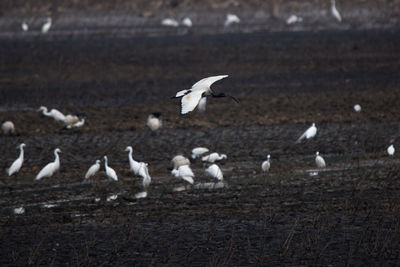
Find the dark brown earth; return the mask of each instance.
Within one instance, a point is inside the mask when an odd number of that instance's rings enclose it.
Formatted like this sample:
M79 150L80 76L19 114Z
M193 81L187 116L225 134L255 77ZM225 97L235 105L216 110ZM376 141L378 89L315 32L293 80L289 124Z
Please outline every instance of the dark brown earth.
M0 175L0 265L191 265L398 265L400 256L400 188L398 155L388 158L385 150L392 142L398 147L400 105L400 38L397 31L324 31L324 32L233 34L206 36L193 35L150 38L107 38L68 40L1 40L0 51L0 120L12 120L16 126L17 136L0 136L1 167L4 171L19 154L15 148L21 141L26 144L25 163L17 177L8 177L3 170ZM185 184L169 174L170 158L179 153L189 156L191 148L201 145L228 155L228 160L219 164L224 173L226 187L219 189L188 189L175 193L174 188ZM232 94L240 100L239 105L229 99L210 99L206 114L196 112L179 116L179 101L170 99L178 90L187 88L202 77L228 73L229 77L214 84L213 89ZM68 113L86 113L88 123L81 129L69 131L35 111L41 104ZM124 147L133 146L135 159L148 162L152 181L147 198L135 200L134 195L141 191L141 181L131 173ZM92 181L82 182L89 165L106 154L120 178L118 182L107 181L103 169ZM54 147L62 148L61 170L52 177L34 183L33 178L43 166L52 160ZM144 126L149 113L162 111L164 127L154 134ZM294 140L315 121L319 131L315 139L298 145ZM314 154L318 150L327 161L327 169L314 176L309 175L315 167ZM195 183L213 181L203 172L207 164L194 162ZM261 173L260 164L271 153L271 169L268 175ZM26 214L14 215L13 209L24 206ZM362 106L362 113L355 113L352 106L357 103ZM105 201L112 194L120 194L115 201Z

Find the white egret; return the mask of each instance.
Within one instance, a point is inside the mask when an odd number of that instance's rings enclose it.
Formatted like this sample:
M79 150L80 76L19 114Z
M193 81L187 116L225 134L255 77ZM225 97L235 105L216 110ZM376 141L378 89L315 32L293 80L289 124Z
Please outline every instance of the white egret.
M300 143L303 139L310 139L314 137L315 137L315 136L317 132L317 126L316 128L315 123L312 123L312 126L311 126L300 136L296 142L296 143Z
M204 112L206 111L207 97L202 97L199 102L198 107L199 112Z
M85 118L80 119L78 122L77 122L66 126L67 129L78 128L83 127L85 123Z
M116 174L115 170L108 166L108 160L107 156L104 156L104 164L107 177L108 177L115 181L118 181L118 178Z
M36 111L42 111L42 114L46 116L51 117L58 122L64 122L65 120L65 115L56 109L51 109L49 112L47 108L48 107L42 106Z
M270 168L270 155L268 154L267 156L267 160L263 162L262 163L261 167L264 172L268 172Z
M24 21L21 25L21 29L25 32L29 30L29 27L27 23L25 22Z
M48 17L50 18L47 18L46 23L43 24L41 30L42 33L45 34L50 30L52 23L52 18Z
M125 151L129 151L128 155L129 165L130 163L130 168L135 175L139 175L140 165L140 163L134 160L132 156L133 150L131 146L127 146L125 149Z
M149 115L147 121L146 125L153 131L155 131L161 128L162 127L161 114L161 113L156 112L158 113L153 113Z
M335 0L331 0L331 12L334 17L340 22L342 21L342 18L339 12L336 7Z
M222 159L227 159L227 155L225 154L221 154L221 155L215 152L213 153L212 153L206 156L202 157L202 161L208 161L206 162L214 163L215 161L224 160Z
M191 89L182 90L176 93L175 98L181 98L181 114L185 114L190 112L194 110L199 103L199 102L202 97L210 95L214 97L230 97L237 102L239 101L232 96L222 93L216 94L212 91L210 87L213 83L222 79L228 77L228 75L220 75L218 76L213 76L205 78L197 82L193 85Z
M303 20L303 18L299 17L296 15L292 14L286 21L287 24L290 25L298 22L302 22Z
M99 171L100 167L100 162L101 162L100 160L96 160L95 164L92 165L88 170L85 176L85 179L87 179L91 177L92 176L93 176Z
M15 127L13 122L9 121L3 121L1 127L2 130L4 134L9 135L13 135L15 132Z
M151 176L149 174L148 167L148 163L141 162L140 165L138 174L142 177L142 184L144 189L148 188L151 182Z
M205 169L205 172L209 174L211 176L215 178L220 181L224 180L223 179L223 174L221 170L218 165L214 164L212 164L212 165Z
M240 19L237 15L233 14L227 14L226 19L224 23L224 24L226 27L236 23L240 23Z
M61 153L61 150L58 148L57 147L54 151L55 158L54 162L51 162L46 165L38 174L35 179L35 180L39 180L44 177L51 177L60 167L60 161L58 153Z
M180 178L181 178L191 184L195 183L194 182L193 177L194 179L194 174L189 165L182 165L177 169L173 169L171 172L175 177Z
M192 159L195 159L200 156L209 151L209 149L204 147L197 147L193 149L192 148L192 153L191 155Z
M318 168L325 168L326 166L325 160L324 160L322 156L320 156L318 150L316 153L315 162Z
M177 20L170 18L166 18L161 21L161 25L166 26L173 27L177 27L179 26L179 22Z
M355 104L357 105L353 105L355 106L353 107L355 112L361 112L362 109L360 105L359 104Z
M19 157L14 161L8 169L7 171L9 176L13 175L14 173L18 173L20 169L22 166L24 159L24 149L25 145L26 144L22 143L18 146L20 150L20 152Z
M190 165L190 160L182 155L175 155L171 161L172 165L173 165L173 169L177 170L180 166L189 165Z
M395 149L392 143L387 149L387 153L389 156L393 156L395 152Z
M192 23L191 19L189 17L185 17L182 21L182 25L183 25L187 27L192 27L193 24Z

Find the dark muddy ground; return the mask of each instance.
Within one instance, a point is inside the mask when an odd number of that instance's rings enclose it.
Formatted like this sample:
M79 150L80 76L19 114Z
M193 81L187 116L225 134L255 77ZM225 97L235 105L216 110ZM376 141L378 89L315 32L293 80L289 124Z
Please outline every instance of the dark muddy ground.
M0 261L2 265L50 264L81 265L276 265L280 264L299 265L397 265L400 257L400 204L399 159L386 156L386 149L392 141L398 148L400 102L400 36L395 32L347 32L231 34L219 36L192 36L156 38L10 41L1 39L0 89L1 109L0 118L15 121L17 136L0 136L1 167L4 171L17 156L16 144L26 142L26 160L18 176L9 178L1 171L0 200ZM218 189L198 189L189 187L179 193L173 190L185 184L172 177L167 169L171 158L178 153L188 155L194 146L203 146L228 155L228 159L220 164L225 176L225 187ZM240 105L226 99L211 99L206 114L195 112L185 116L179 116L179 102L168 98L177 91L186 88L202 77L227 73L230 77L215 84L215 90L228 92L240 99ZM34 111L40 104L57 108L66 113L86 113L88 122L83 129L68 131ZM125 149L126 145L133 145L135 158L149 163L152 182L147 198L135 200L134 195L141 191L141 180L130 173ZM106 154L121 180L110 183L102 170L92 181L82 182L88 166ZM61 147L61 170L52 177L38 182L32 182L39 169L53 159L52 149ZM147 115L162 110L164 127L156 134L145 128ZM313 141L295 145L295 140L312 122L316 122L319 132ZM196 183L213 182L204 173L205 164L196 161L192 166ZM311 177L315 167L314 154L319 150L327 162L327 169ZM261 173L260 164L271 153L271 171L267 176ZM13 209L25 206L25 214L13 215ZM362 113L354 113L352 106L358 102L362 107ZM119 197L112 201L105 200L115 193Z

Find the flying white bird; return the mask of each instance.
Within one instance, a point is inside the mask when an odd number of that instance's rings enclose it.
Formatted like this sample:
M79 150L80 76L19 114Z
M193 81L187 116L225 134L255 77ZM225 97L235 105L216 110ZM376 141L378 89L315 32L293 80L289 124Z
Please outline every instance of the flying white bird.
M49 31L52 24L52 20L51 18L47 18L47 19L46 23L43 24L41 30L42 33L45 34Z
M36 111L42 111L42 114L46 116L51 117L58 122L64 122L65 120L65 115L56 109L51 109L49 112L47 108L48 107L42 106Z
M108 166L108 160L107 156L104 156L104 164L107 177L108 177L115 181L118 181L118 178L116 174L115 170Z
M202 157L202 161L208 161L206 162L214 163L215 161L224 160L222 159L227 159L227 155L225 154L221 154L221 155L215 152L213 153L212 153L206 156Z
M58 148L57 147L54 151L55 158L54 162L51 162L46 165L38 174L35 179L35 180L39 180L44 177L51 177L60 167L60 161L58 153L61 153L61 150Z
M240 20L238 16L234 14L227 14L226 19L224 25L227 27L231 25L236 23L240 23Z
M18 173L20 169L22 166L24 159L24 149L23 149L25 145L26 144L22 143L19 146L20 152L19 156L11 165L8 169L7 171L9 176L13 175L14 173Z
M287 24L290 25L298 22L302 22L303 20L303 18L297 16L293 14L293 15L290 16L286 21Z
M147 121L146 125L153 131L155 131L161 128L162 127L161 114L161 113L156 112L158 113L153 113L149 115Z
M198 107L199 112L205 112L206 110L207 97L202 97L199 102Z
M173 169L171 172L171 174L178 178L181 178L191 184L195 183L194 182L193 178L194 176L194 174L190 167L187 165L182 165L177 169Z
M220 168L216 164L212 164L212 165L208 167L205 171L207 173L211 176L215 178L220 181L224 180L223 179L223 174Z
M355 104L357 105L353 105L355 106L353 107L355 112L361 112L362 109L360 105L359 104Z
M331 12L334 17L340 22L342 21L342 18L339 12L336 7L335 0L331 0Z
M182 90L176 93L175 98L181 98L181 114L185 114L190 112L194 110L199 103L199 102L202 97L210 95L214 97L230 97L238 103L237 99L232 96L222 93L216 94L212 91L210 87L213 83L222 79L228 77L228 75L220 75L218 76L213 76L205 78L197 82L193 85L191 89Z
M300 136L296 142L296 143L300 143L303 139L307 139L307 140L312 138L315 137L316 133L317 133L317 129L314 122L313 124L312 122L312 126L311 126Z
M21 25L21 29L25 32L29 30L29 27L27 23L25 22L24 21Z
M101 162L100 160L96 160L96 163L91 166L88 170L85 176L85 179L87 179L92 176L93 176L99 171L100 167L100 162Z
M66 127L70 126L70 127L75 124L79 122L80 120L80 119L77 115L73 115L69 114L67 115L65 115L63 122L66 126Z
M85 118L83 118L78 121L72 124L66 126L67 129L78 128L83 127L85 123Z
M131 146L127 146L125 149L125 151L129 151L128 156L128 158L130 166L131 171L136 175L139 175L139 171L141 166L140 167L140 163L134 160L132 156L133 150Z
M209 151L209 149L204 147L197 147L193 149L192 148L192 153L191 155L192 159L195 159L200 156Z
M193 24L192 23L191 19L187 17L182 20L182 25L186 26L187 27L192 27Z
M268 172L270 168L270 155L268 154L267 156L267 160L263 162L262 163L261 167L264 172Z
M316 152L315 162L318 168L325 168L326 166L325 160L324 160L322 156L319 155L319 152Z
M8 135L12 135L16 132L15 131L14 123L10 121L3 121L1 127L2 130L4 134Z
M387 149L387 152L389 156L393 156L395 152L395 149L392 143Z
M174 170L178 169L180 166L189 165L190 165L190 160L182 155L175 155L171 161Z
M165 18L167 19L163 19L161 22L161 25L166 26L173 27L177 27L179 26L179 22L177 20L169 18Z

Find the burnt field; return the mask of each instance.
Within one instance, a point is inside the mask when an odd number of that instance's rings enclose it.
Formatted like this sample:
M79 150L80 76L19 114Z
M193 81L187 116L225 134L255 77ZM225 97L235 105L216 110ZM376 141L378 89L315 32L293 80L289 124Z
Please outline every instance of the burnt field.
M66 40L40 39L0 40L0 120L12 120L16 126L16 136L0 136L0 249L2 265L216 265L397 265L400 257L400 188L398 156L388 157L385 149L392 143L398 148L400 128L400 38L397 32L382 31L321 32L232 34L201 36L193 35L148 38L87 38ZM191 166L195 174L195 186L189 186L169 173L170 161L175 154L190 155L191 148L204 145L211 150L227 154L228 159L218 163L224 174L224 183L217 188L205 189L200 186L214 181L203 172L208 165L196 160ZM219 74L230 74L228 78L213 84L214 91L224 91L239 98L239 105L229 99L209 99L206 113L195 112L179 116L179 101L169 98L178 91L189 87L201 78ZM42 105L58 109L65 113L85 113L88 122L82 129L68 130L35 110ZM147 198L136 199L135 194L142 191L140 178L131 173L125 148L132 145L134 158L148 163L152 181ZM83 178L90 165L105 155L118 174L119 182L108 181L103 169L93 178L85 182ZM53 150L61 147L61 170L52 177L34 182L34 178L43 166L54 159ZM8 177L4 171L18 155L17 144L26 143L24 165L17 176ZM163 128L155 134L146 128L147 115L158 111L162 112ZM294 142L313 122L318 126L317 137L300 145ZM315 175L315 151L325 158L328 167ZM271 168L268 174L261 173L260 164L271 153ZM14 208L25 207L25 214L14 214ZM353 106L358 103L363 107L360 113L354 112Z

